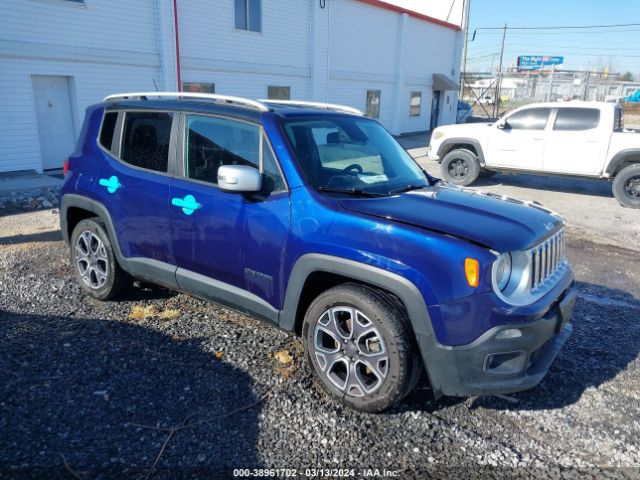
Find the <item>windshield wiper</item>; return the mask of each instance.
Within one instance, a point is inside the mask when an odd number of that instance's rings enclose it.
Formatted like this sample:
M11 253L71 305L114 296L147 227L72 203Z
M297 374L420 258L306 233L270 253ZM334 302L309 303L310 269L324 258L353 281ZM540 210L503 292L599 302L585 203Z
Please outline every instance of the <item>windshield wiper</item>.
M393 195L408 192L410 191L422 189L427 187L427 185L425 185L411 184L404 187L389 191L389 195Z
M322 192L333 193L342 193L356 196L369 197L382 197L387 196L384 194L370 192L367 192L363 190L358 188L346 189L327 187L322 187L322 186L317 189Z

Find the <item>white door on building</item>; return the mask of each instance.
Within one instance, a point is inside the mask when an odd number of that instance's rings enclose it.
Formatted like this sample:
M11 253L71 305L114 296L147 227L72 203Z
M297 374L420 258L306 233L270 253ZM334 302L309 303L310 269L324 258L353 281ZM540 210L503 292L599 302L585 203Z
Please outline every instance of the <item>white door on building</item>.
M33 75L31 78L34 97L36 115L43 170L62 168L64 160L71 154L75 146L75 135L70 93L69 77L63 76L47 76Z

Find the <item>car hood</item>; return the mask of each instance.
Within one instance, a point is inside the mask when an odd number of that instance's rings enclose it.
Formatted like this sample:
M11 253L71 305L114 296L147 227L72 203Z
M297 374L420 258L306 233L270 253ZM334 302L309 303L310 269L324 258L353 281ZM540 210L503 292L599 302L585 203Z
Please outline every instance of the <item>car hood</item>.
M458 237L484 246L500 252L523 250L533 247L545 238L553 234L563 226L563 221L558 215L533 202L526 202L458 187L441 182L435 186L390 197L372 198L342 199L341 206L350 211L382 218Z

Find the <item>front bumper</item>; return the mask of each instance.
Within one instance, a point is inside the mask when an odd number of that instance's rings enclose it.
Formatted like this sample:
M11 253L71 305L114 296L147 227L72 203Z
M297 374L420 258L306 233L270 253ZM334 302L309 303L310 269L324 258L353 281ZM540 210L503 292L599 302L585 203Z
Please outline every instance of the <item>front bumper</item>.
M439 161L440 159L438 155L437 154L437 149L435 149L430 146L428 146L426 152L427 157L431 160L434 161Z
M470 344L454 347L439 345L435 347L428 370L430 378L436 395L465 396L474 396L512 393L532 388L542 380L563 345L571 333L572 327L569 322L577 296L576 288L572 287L565 291L554 306L542 317L532 322L497 326L489 330ZM513 336L516 330L521 336Z

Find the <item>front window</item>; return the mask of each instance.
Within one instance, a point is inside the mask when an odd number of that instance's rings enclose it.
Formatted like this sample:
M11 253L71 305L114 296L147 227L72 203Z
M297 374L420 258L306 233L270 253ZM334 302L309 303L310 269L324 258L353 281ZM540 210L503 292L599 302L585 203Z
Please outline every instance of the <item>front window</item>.
M506 118L506 124L509 128L525 130L544 130L551 112L551 109L547 108L529 108L527 109L521 110L513 114Z
M214 184L218 183L218 169L224 165L244 165L253 167L260 170L263 175L263 192L273 192L285 189L284 182L277 166L275 158L268 143L257 125L221 118L197 115L187 115L184 157L185 161L184 176L188 178Z
M377 122L363 118L339 117L328 117L323 119L291 120L284 122L284 129L300 164L310 184L315 188L322 191L377 196L426 186L430 183L428 178L410 156L384 128Z

